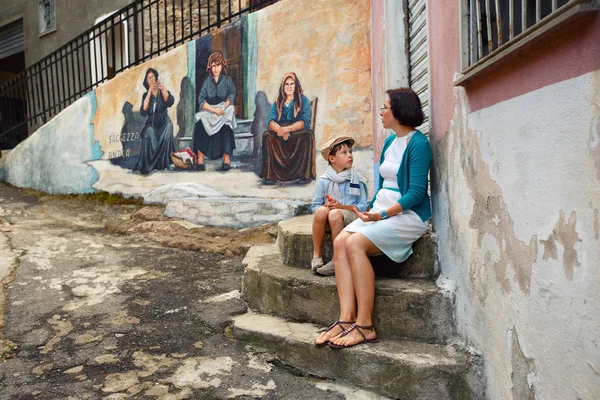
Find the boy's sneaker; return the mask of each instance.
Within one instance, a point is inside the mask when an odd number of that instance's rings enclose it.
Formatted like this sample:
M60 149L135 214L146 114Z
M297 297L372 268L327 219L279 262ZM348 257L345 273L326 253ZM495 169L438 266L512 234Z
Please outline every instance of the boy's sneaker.
M311 260L311 269L312 271L316 271L316 270L324 265L324 262L322 257L316 257Z
M335 275L335 269L333 261L331 261L316 270L316 274L317 273L321 275L328 276Z

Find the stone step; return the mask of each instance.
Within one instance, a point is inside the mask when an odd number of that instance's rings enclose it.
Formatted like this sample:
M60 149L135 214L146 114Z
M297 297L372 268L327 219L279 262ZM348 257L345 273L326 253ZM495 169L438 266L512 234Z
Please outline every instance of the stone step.
M435 279L439 272L437 257L437 234L430 233L425 235L413 244L413 254L405 262L398 264L383 256L370 257L375 268L380 268L381 272L393 276L404 278ZM294 218L280 222L278 229L278 242L284 263L290 266L304 268L309 265L313 254L312 231L313 214L298 216ZM333 253L333 247L330 234L327 234L324 241L323 249L324 259L330 260Z
M375 344L361 345L341 350L335 350L327 347L321 348L314 346L313 341L317 336L319 328L313 324L289 322L277 317L248 313L233 318L234 338L254 346L263 348L280 361L305 373L328 379L339 379L389 397L400 399L422 400L467 399L480 399L484 397L481 382L477 379L481 376L479 358L458 350L451 345L437 345L401 340L383 340Z
M273 245L251 246L244 260L245 268L243 280L243 296L250 308L262 313L277 315L291 320L316 323L323 326L329 325L339 317L339 309L335 277L324 277L316 275L309 269L292 268L284 265L277 246ZM381 337L402 338L406 337L428 342L444 342L456 336L452 318L452 299L448 297L432 282L425 280L409 280L382 278L377 278L374 312L374 322Z

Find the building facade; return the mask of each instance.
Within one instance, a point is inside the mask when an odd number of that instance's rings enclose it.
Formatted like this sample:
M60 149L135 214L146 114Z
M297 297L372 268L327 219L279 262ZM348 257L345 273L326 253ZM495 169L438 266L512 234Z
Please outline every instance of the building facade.
M434 228L439 236L441 275L437 284L454 292L459 333L484 355L488 399L595 399L600 391L600 347L597 336L600 328L600 139L600 19L597 2L559 2L555 11L550 1L536 2L543 7L520 10L520 2L500 2L512 7L496 11L492 2L458 1L429 2L431 133L434 161L432 180ZM510 40L519 39L523 40L512 53Z

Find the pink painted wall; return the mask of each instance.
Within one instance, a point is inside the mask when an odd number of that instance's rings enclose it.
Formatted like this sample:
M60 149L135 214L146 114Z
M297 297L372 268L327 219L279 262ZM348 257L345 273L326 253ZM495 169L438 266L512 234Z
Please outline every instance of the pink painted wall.
M585 17L560 26L557 30L548 33L541 40L519 50L483 76L477 77L472 84L466 86L471 111L476 111L492 105L555 83L570 79L600 69L600 13L591 13Z
M430 65L430 95L431 135L434 140L442 139L448 129L452 118L455 101L453 93L454 88L453 81L454 75L460 68L460 55L459 40L458 1L446 1L444 2L436 2L435 6L428 6L429 45Z
M475 78L465 87L471 111L476 111L540 88L600 69L600 13L591 13L583 17L566 24L536 40L532 45L524 47L489 70ZM455 101L453 80L455 72L460 72L460 62L459 11L458 2L438 2L436 6L428 8L430 49L431 103L432 137L436 140L443 138L451 122Z

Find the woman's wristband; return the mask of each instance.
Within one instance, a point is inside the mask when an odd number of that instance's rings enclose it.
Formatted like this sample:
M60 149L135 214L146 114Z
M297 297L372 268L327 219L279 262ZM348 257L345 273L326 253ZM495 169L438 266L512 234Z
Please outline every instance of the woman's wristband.
M389 217L387 211L388 210L383 210L379 212L380 215L382 220L388 219Z

